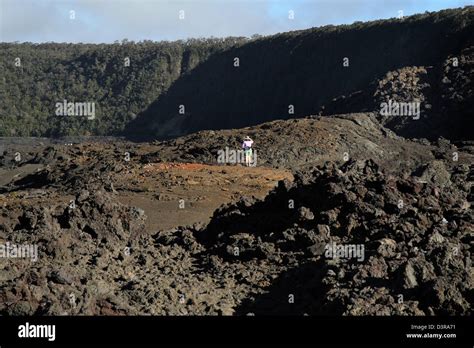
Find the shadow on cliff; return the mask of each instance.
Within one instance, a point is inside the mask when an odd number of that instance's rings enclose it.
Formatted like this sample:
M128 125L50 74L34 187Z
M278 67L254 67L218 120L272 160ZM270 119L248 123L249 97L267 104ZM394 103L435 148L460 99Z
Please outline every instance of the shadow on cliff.
M322 28L291 32L260 39L215 54L179 79L128 126L125 133L132 140L164 139L206 129L223 129L238 128L257 124L271 120L307 116L318 112L335 97L366 89L373 81L382 77L388 72L406 66L427 66L440 65L448 55L457 53L471 41L470 34L473 25L472 16L463 17L457 12L443 11L439 13L413 16L402 20L395 19L365 23L357 23L347 26L327 26ZM370 100L364 98L354 105L354 112L372 108Z

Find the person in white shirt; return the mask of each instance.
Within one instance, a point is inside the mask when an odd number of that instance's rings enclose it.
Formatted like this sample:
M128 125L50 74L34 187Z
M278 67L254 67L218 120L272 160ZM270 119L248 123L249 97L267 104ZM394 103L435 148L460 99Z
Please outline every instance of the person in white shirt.
M253 140L248 136L247 135L244 139L242 146L243 150L244 150L245 160L245 164L246 166L250 166L252 161L252 154L253 156L252 150Z

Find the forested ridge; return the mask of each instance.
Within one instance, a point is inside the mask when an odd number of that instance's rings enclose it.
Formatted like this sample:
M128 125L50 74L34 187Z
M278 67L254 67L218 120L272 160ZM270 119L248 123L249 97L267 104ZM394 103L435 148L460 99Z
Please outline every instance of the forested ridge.
M366 91L369 86L389 72L408 66L432 67L436 75L448 58L458 55L468 47L473 46L474 13L473 6L402 18L308 29L255 38L199 39L171 42L127 42L95 45L89 44L58 44L0 43L0 136L120 135L141 139L160 138L184 134L204 129L238 128L271 120L306 116L320 112L323 107L330 104L333 112L338 113L338 105L331 103L334 99L358 91ZM55 115L55 104L64 100L75 102L95 102L97 116L92 120L82 117L64 117ZM21 66L15 65L17 57L21 59ZM127 56L130 60L130 66L125 65Z
M191 70L214 53L240 43L244 38L213 39L215 38L170 42L156 42L148 41L136 43L125 40L111 44L75 44L53 43L36 44L30 43L0 43L0 70L2 74L0 78L0 136L54 136L77 135L117 135L122 132L126 124L142 111L177 79ZM64 100L75 102L95 102L97 117L92 121L82 117L62 117L55 114L55 104Z

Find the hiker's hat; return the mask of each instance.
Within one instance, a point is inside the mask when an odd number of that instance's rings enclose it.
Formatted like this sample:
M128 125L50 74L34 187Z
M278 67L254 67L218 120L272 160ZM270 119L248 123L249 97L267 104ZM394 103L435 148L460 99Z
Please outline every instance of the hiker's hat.
M252 139L248 136L247 136L243 139L246 140L250 140Z

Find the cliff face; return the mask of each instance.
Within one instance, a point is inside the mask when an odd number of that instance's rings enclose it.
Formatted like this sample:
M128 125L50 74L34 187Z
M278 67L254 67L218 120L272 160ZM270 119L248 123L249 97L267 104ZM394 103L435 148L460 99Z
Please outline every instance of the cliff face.
M472 102L471 78L474 19L474 7L466 7L404 18L318 28L279 34L254 40L240 38L193 40L186 42L140 43L126 42L107 45L69 44L0 44L0 68L4 73L0 80L0 136L123 135L139 139L165 138L206 129L240 128L273 120L320 114L326 115L359 112L378 112L382 98L399 101L404 98L421 97L422 120L414 125L405 120L380 118L384 124L408 136L464 138L468 111ZM65 101L95 103L95 118L91 120L84 117L63 117L55 115L55 103ZM398 78L388 74L414 68L422 70L407 75L421 79L423 85L413 89ZM458 58L458 67L452 64L454 58ZM451 82L441 85L445 77ZM430 131L418 132L421 127ZM451 128L446 132L448 122Z
M0 44L0 131L0 136L47 136L114 135L120 134L128 123L171 86L171 84L213 54L239 43L243 39L229 38L224 40L210 39L155 43L149 41L137 43L125 41L113 44L59 44L55 43L37 44L26 43L20 44ZM62 117L55 114L57 102L61 102L94 103L95 115L93 120L82 117Z
M460 54L450 56L441 63L435 66L408 66L389 72L382 78L375 81L366 89L335 98L325 106L321 108L321 114L330 115L341 112L363 112L374 111L383 125L406 137L410 137L436 139L440 136L454 140L472 139L472 107L474 103L472 85L472 78L474 71L474 45L461 50ZM384 105L418 101L419 107L418 114L407 117L397 117L384 115Z
M437 84L448 60L457 57L459 64L450 74L459 74L467 61L460 56L473 45L474 13L472 6L467 8L413 16L400 20L396 19L355 24L348 26L332 26L280 34L258 40L215 54L188 74L180 78L128 127L129 134L145 137L165 137L207 129L234 128L256 124L275 119L291 118L320 113L333 114L352 112L379 111L380 96L375 95L377 83L387 78L387 73L408 67L425 67L433 72L428 76L432 82L428 88L431 99L438 100L444 92ZM411 130L408 135L432 136L443 135L443 125L447 119L438 119L450 114L450 109L460 107L455 103L431 103L432 109L428 110L422 99L423 118L434 116L437 130L428 135ZM391 96L397 100L396 90L404 90L407 86L385 82L385 96ZM457 83L453 88L464 94L466 85ZM464 76L469 80L471 71L463 71ZM454 139L459 135L451 132ZM405 93L410 99L413 94ZM385 120L389 124L394 120Z

